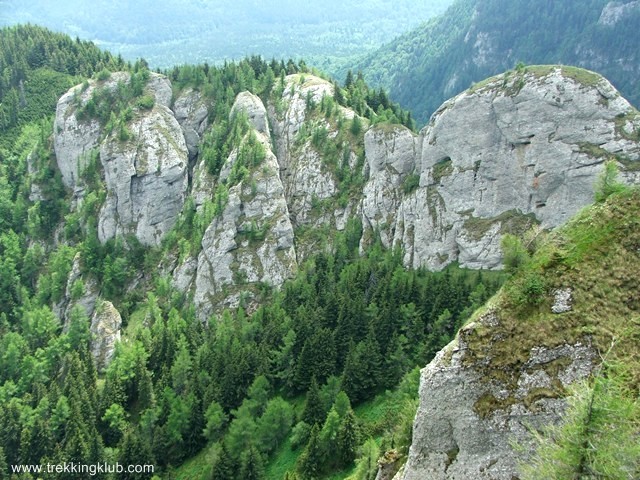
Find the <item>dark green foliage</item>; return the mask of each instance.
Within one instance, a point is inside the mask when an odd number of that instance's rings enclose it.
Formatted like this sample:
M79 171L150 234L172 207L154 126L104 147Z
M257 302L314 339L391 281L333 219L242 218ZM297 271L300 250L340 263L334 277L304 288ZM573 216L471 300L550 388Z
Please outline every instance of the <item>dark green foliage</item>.
M155 461L149 444L142 439L136 431L128 431L125 435L119 447L119 455L118 462L123 465L154 465ZM123 480L140 480L149 478L149 473L131 473L127 472L122 475Z
M360 444L360 437L355 416L352 410L349 409L341 422L336 439L336 447L335 451L339 461L340 466L345 467L351 465L356 458L357 450Z
M324 457L319 437L319 426L315 425L311 431L309 441L303 453L299 458L297 466L298 471L303 478L311 480L319 478L323 463Z
M246 449L245 449L240 462L240 468L239 477L248 480L262 480L265 478L263 460L261 455L257 448L253 445Z
M238 469L238 465L232 458L223 443L213 464L210 477L211 480L225 479L226 480L233 480L236 476Z
M315 377L313 377L308 391L306 397L305 409L302 415L302 420L312 426L323 423L325 418L326 412L325 406L320 396L320 391Z
M418 174L409 174L404 180L402 185L403 191L407 195L413 192L419 187L420 177Z
M100 51L92 42L75 41L65 35L54 33L40 27L28 25L0 29L0 73L0 130L9 134L16 126L48 116L54 111L57 99L72 86L78 76L90 77L96 71L107 66L115 70L124 68L124 64L121 59L114 58L111 54ZM0 135L0 146L4 146L4 140L8 136Z

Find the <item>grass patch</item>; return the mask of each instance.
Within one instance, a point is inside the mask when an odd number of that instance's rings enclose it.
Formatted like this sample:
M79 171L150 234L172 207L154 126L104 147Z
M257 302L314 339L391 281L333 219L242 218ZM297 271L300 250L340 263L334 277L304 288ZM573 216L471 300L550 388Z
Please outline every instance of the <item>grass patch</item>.
M640 130L638 130L633 127L633 131L629 132L627 128L629 123L633 124L632 122L637 119L639 115L638 110L633 109L625 114L618 115L614 120L615 126L615 130L617 134L626 139L633 141L640 141Z
M495 217L486 218L470 217L465 220L463 226L472 240L479 240L485 236L490 229L496 222L500 222L500 234L508 234L520 235L533 226L539 224L533 213L525 214L518 210L514 209L502 213Z
M179 480L208 480L209 478L212 462L212 458L215 446L211 445L204 449L195 456L187 460L174 470L173 470L168 478Z
M265 468L265 477L270 480L282 480L287 472L293 472L296 468L296 463L300 454L302 453L303 449L292 450L290 438L288 438L276 451L272 459Z
M480 416L490 416L494 411L508 407L513 402L519 376L524 372L533 348L542 346L549 349L565 345L592 345L598 352L607 352L613 339L618 339L615 353L618 360L628 362L637 356L638 334L640 323L640 293L637 287L637 275L640 270L640 189L635 188L610 196L606 202L587 208L561 229L549 235L537 252L505 285L493 301L498 325L491 327L476 323L462 329L459 334L467 346L464 362L467 367L476 369L487 383L499 382L507 392L503 398L497 399L490 393L481 396L474 407ZM536 366L533 370L544 369L552 379L552 388L531 391L522 401L531 406L541 398L559 397L566 395L557 377L566 365L567 358L558 360L552 364ZM544 283L537 302L519 302L512 290L520 289L530 277L539 277ZM571 311L558 315L551 312L553 289L571 287L573 302ZM630 388L638 388L640 384L640 369L636 369Z
M448 157L439 161L433 166L432 174L434 183L440 183L441 179L445 177L450 176L453 172L452 159Z
M405 195L408 195L414 192L419 186L420 179L420 175L414 173L407 175L403 182L402 188Z

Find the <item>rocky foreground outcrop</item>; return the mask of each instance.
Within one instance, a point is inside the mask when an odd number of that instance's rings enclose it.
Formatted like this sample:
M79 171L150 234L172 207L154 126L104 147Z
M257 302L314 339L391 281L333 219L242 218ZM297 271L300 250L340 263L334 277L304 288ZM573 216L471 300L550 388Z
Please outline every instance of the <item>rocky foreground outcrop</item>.
M603 362L632 365L637 354L638 340L631 325L639 319L640 307L636 278L640 267L640 193L637 189L593 206L547 237L532 262L514 275L496 295L421 372L419 405L413 425L413 439L405 467L395 480L511 480L519 478L520 464L528 462L537 445L532 434L561 421L567 407L567 397L576 383L594 374ZM532 279L544 286L534 294L528 288ZM575 442L588 441L588 433L580 434L576 425Z
M566 408L566 401L561 394L570 385L589 376L595 365L598 353L589 345L580 343L563 345L551 348L540 345L532 349L528 357L519 370L507 373L517 379L512 392L499 377L499 372L492 372L497 378L492 379L487 372L493 359L488 357L485 365L473 365L466 354L469 347L466 337L476 335L478 328L499 328L497 312L491 311L462 330L455 341L437 354L436 358L421 372L420 395L421 400L414 423L412 445L408 461L399 479L404 480L463 480L472 479L512 480L518 471L518 464L523 458L514 452L515 443L525 447L531 442L530 431L559 421Z

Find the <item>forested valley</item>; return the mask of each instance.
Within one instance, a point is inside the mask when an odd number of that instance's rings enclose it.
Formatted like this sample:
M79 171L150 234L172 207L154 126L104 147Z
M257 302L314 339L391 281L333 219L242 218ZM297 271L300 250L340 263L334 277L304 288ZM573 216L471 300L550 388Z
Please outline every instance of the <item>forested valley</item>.
M189 298L175 289L159 267L165 256L199 249L204 229L217 207L199 214L188 200L176 226L157 247L147 247L131 237L98 242L95 217L105 194L100 164L93 157L82 175L88 191L80 208L70 210L70 193L64 188L51 148L52 120L57 99L72 86L119 71L130 71L130 82L93 98L80 114L100 121L126 141L131 110L149 108L154 102L142 93L150 72L145 62L128 63L84 42L31 26L0 30L0 125L0 478L11 478L10 465L75 462L88 463L154 464L159 478L183 478L191 468L199 478L330 478L333 474L350 472L357 478L371 478L379 453L392 448L407 453L416 405L418 372L452 337L465 320L497 290L503 278L500 273L468 271L452 267L438 273L403 268L401 251L385 250L378 241L362 256L358 249L363 226L355 219L329 244L312 255L279 292L263 284L259 301L217 314L204 323L198 320ZM209 116L213 132L204 140L201 155L214 176L243 130L243 120L228 122L231 106L237 94L246 89L266 99L281 86L285 74L310 72L304 62L266 62L254 56L235 64L176 67L166 72L176 88L196 88L215 101ZM66 285L76 259L84 278L98 283L101 297L115 305L122 316L123 337L109 366L97 365L91 353L90 319L80 305L73 309L66 323L54 312L63 297L80 298L86 287L81 279ZM330 101L350 107L370 121L412 124L411 116L389 101L383 91L368 88L361 77L352 76ZM357 119L343 127L356 141L362 134ZM260 149L255 147L251 157L260 162ZM331 115L331 106L317 105ZM132 474L120 478L149 478Z

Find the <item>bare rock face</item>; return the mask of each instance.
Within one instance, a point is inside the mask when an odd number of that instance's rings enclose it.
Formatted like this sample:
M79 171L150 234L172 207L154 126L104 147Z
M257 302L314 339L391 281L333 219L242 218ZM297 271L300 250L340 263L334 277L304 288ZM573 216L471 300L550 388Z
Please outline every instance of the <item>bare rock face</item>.
M156 104L169 108L171 105L172 95L172 88L171 83L166 76L153 72L149 72L149 78L146 85L146 91L153 96Z
M118 311L110 301L102 301L97 307L92 317L90 331L92 336L91 347L91 351L96 367L99 371L105 369L109 364L115 352L116 343L120 341L122 320Z
M260 98L248 91L245 91L238 94L231 111L231 116L239 112L244 112L247 116L250 123L256 131L264 135L265 137L270 138L270 133L266 109Z
M398 224L397 215L405 193L404 183L409 175L414 173L416 159L419 152L419 138L408 129L400 126L385 126L373 127L366 132L364 137L366 165L366 169L369 179L363 190L362 211L363 226L368 229L380 232L382 244L386 247L391 247Z
M341 191L337 171L347 169L361 174L363 166L358 157L356 147L345 140L345 135L339 132L356 116L352 110L334 104L331 115L320 112L324 98L333 101L334 87L331 83L316 76L305 74L296 74L285 77L281 96L269 106L268 114L273 136L273 141L280 166L280 172L292 224L296 227L304 227L309 229L342 230L349 219L360 215L361 201ZM297 249L298 260L301 261L322 247L310 239L298 238ZM332 144L340 149L337 153L326 155L326 144ZM367 126L367 120L359 118L364 130ZM314 143L313 136L317 135L323 138Z
M106 81L90 81L87 86L76 86L59 100L54 129L54 145L57 162L65 184L76 191L76 197L82 197L83 187L80 177L91 152L98 152L104 170L107 198L100 211L98 222L98 234L100 241L104 242L118 235L134 234L143 245L157 245L166 233L174 224L183 206L187 191L187 148L182 130L169 106L171 101L171 84L167 78L151 72L144 93L153 97L155 102L151 109L133 108L133 118L126 125L124 129L114 128L112 132L105 132L98 120L85 115L80 116L79 112L91 99L98 89L115 90L119 83L127 83L130 79L129 73L113 73Z
M173 111L177 120L181 127L183 132L190 159L194 159L198 152L198 146L202 136L208 125L207 117L208 113L207 107L202 97L201 93L192 89L186 89L176 99L173 105Z
M402 480L462 480L473 479L511 480L517 477L519 456L510 442L515 442L525 446L530 442L530 429L558 422L566 407L566 401L559 392L565 387L588 376L595 365L597 354L594 348L584 344L563 345L553 348L536 347L531 350L527 361L515 372L509 372L518 380L512 385L505 384L498 375L491 379L491 357L477 363L469 359L470 340L481 328L499 328L499 313L491 310L477 321L461 330L457 339L438 353L432 362L421 371L420 403L414 422L413 441L405 468L398 478ZM487 354L491 356L491 349L486 347Z
M120 81L124 83L129 82L130 74L123 72L113 73L107 81L89 81L87 89L80 85L72 88L58 101L54 126L54 148L58 166L61 172L63 181L66 186L73 189L77 185L80 174L86 164L90 151L98 147L102 130L99 121L93 118L79 119L77 113L79 108L84 107L94 94L97 89L108 89L114 91Z
M331 170L324 164L322 156L310 143L306 130L321 128L331 131L331 126L323 119L314 119L314 124L310 123L310 114L307 110L310 103L319 104L324 96L333 96L333 85L324 80L312 75L288 75L285 80L285 86L279 108L283 111L277 112L276 107L272 107L270 118L273 129L277 156L281 167L281 176L292 220L295 225L314 225L331 224L331 216L327 215L322 218L312 214L314 204L333 197L337 191L337 186Z
M595 184L607 159L617 159L628 182L638 182L637 173L624 173L625 165L637 165L640 155L637 133L640 129L640 115L605 79L591 72L563 67L530 67L531 71L504 74L489 80L446 102L434 115L415 142L422 150L416 158L416 173L420 175L419 187L414 191L397 193L401 175L394 180L372 167L364 198L364 226L379 227L383 241L404 248L406 265L439 269L454 261L471 268L497 268L501 265L500 236L506 232L519 232L539 222L544 228L552 228L565 222L581 208L593 201ZM385 148L369 133L367 159L370 165L381 163L375 160ZM396 208L395 222L389 212Z
M280 180L278 160L271 150L269 136L255 128L262 125L261 120L246 112L252 123L252 128L243 143L249 142L249 135L254 135L264 151L264 158L259 165L244 165L248 173L235 184L231 172L241 168L237 163L245 161L240 154L241 146L232 151L222 169L219 188L227 191L223 206L205 232L202 242L202 251L198 257L195 281L194 301L200 318L204 321L208 320L211 314L223 307L236 307L243 302L249 302L261 287L279 287L287 279L293 277L297 269L293 229L290 220L283 186ZM231 112L249 108L253 112L261 110L257 97L240 94Z
M601 25L613 26L630 13L640 8L640 1L637 0L626 3L618 1L610 1L603 9L601 15L597 23Z
M131 139L123 141L116 131L103 140L100 150L100 157L104 170L107 189L107 199L100 212L98 229L99 239L103 242L120 234L134 234L143 245L157 245L174 224L183 206L187 189L187 149L180 127L169 108L157 104L153 109L138 116L130 123Z
M65 289L65 293L62 299L58 304L54 306L54 312L64 323L65 330L68 328L72 309L76 306L81 307L86 315L90 318L94 313L99 293L99 288L95 279L91 278L83 278L80 265L81 255L78 251L73 260L72 267L69 273Z

